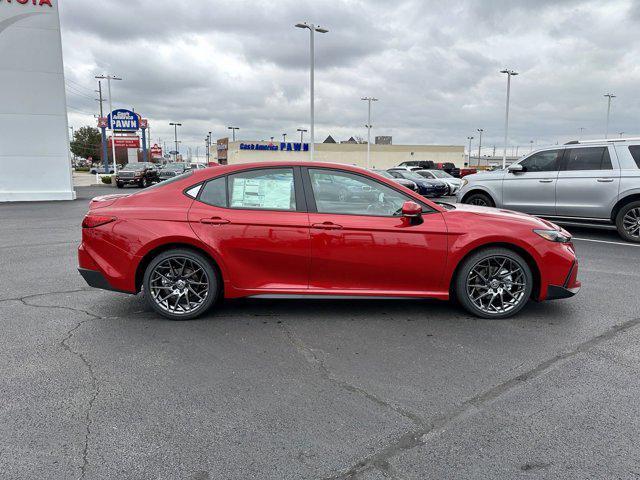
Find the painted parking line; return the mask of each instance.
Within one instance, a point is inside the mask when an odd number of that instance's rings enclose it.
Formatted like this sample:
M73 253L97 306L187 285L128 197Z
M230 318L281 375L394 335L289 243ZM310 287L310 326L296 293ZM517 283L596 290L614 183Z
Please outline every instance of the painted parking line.
M573 237L572 241L573 240L589 242L600 243L617 245L629 247L640 247L640 244L638 244L623 242L607 241L603 240L589 239Z

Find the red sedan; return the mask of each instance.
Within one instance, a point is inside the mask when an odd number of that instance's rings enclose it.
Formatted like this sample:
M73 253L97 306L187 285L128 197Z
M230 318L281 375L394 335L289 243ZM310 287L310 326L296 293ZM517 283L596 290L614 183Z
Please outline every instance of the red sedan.
M473 315L488 318L503 318L519 312L530 299L538 301L570 297L578 292L577 263L570 235L552 223L529 215L509 211L465 205L436 204L389 179L359 168L327 163L280 162L229 166L193 171L134 194L95 197L83 222L83 239L78 251L80 272L90 286L134 294L142 290L151 308L168 318L178 320L194 318L206 312L219 298L320 296L325 297L419 297L446 300L454 296Z

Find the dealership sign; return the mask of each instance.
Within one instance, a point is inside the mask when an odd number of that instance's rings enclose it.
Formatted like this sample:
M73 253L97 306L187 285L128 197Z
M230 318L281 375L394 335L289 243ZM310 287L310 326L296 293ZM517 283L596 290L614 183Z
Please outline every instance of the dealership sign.
M152 159L153 158L162 158L163 154L162 146L161 148L158 144L154 144L151 148L150 151Z
M113 130L118 131L136 131L140 129L140 117L135 112L124 109L115 110L107 117L108 123Z
M242 150L276 151L294 151L301 152L299 151L309 152L309 144L304 142L304 144L293 142L282 142L278 144L268 143L270 144L251 144L241 143L239 147L241 151Z
M0 4L5 3L10 4L14 3L26 5L27 4L37 6L44 6L53 7L51 0L0 0Z

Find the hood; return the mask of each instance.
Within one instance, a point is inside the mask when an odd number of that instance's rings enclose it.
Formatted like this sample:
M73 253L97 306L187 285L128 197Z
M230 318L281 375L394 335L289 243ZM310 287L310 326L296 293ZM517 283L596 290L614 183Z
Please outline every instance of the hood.
M542 228L560 230L558 226L546 220L524 213L510 210L464 204L455 204L455 210L450 212L465 212L487 218L488 220L495 219L500 219L513 220L529 224L534 228Z

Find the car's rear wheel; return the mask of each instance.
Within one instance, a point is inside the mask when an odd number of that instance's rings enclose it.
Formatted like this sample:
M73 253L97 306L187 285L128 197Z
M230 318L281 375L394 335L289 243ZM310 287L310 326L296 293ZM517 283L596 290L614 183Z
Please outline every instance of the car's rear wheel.
M465 199L463 203L472 205L488 207L494 207L495 205L491 197L487 194L478 192L479 193L474 193L470 195Z
M121 182L116 182L117 189L118 188L120 189L124 187L124 184Z
M455 285L456 298L466 310L475 315L484 318L497 319L506 318L516 314L524 307L530 298L533 287L533 277L527 262L518 254L508 249L502 248L491 248L476 252L466 259L458 270Z
M624 206L619 212L616 218L616 225L618 232L623 239L632 242L640 242L640 201L632 202Z
M147 188L149 184L149 183L146 177L142 177L144 178L140 181L140 184L139 184L141 188Z
M172 320L187 320L195 318L206 312L216 300L219 294L219 281L210 261L204 256L196 252L185 249L173 249L162 253L153 259L146 268L143 280L145 298L150 307L162 315Z

